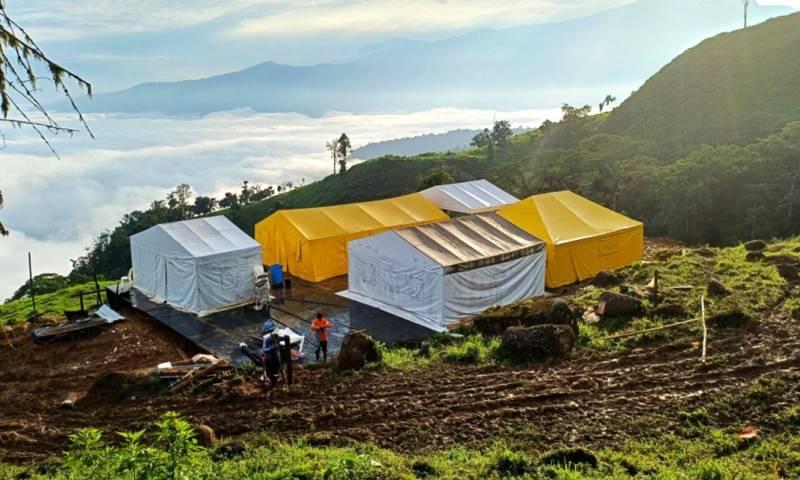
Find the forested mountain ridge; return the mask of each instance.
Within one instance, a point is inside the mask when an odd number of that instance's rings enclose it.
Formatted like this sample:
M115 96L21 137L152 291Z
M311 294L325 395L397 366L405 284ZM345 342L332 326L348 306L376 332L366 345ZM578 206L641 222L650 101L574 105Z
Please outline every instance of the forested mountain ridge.
M743 144L778 130L788 122L800 117L800 13L769 20L758 26L713 37L688 50L663 68L617 108L603 127L606 132L646 139L654 143L659 154L672 156L684 153L691 147L704 144L734 143Z
M689 64L687 74L697 75L691 70L714 62L722 41L739 46L745 36L748 48L766 53L757 70L746 65L747 80L778 98L751 105L742 117L746 123L766 119L757 131L722 128L727 110L707 101L705 88L687 90L696 97L680 100L698 107L693 131L674 124L653 116L666 115L662 110L649 111L638 106L656 101L669 103L672 84L658 77L671 74L672 67L661 70L624 106L610 113L591 115L584 109L567 108L562 122L545 124L536 130L513 137L508 144L453 153L432 153L409 157L384 157L360 163L347 171L273 197L215 212L227 215L250 235L256 223L278 209L308 207L384 198L414 191L431 178L451 178L455 181L487 178L518 197L566 188L644 221L647 235L664 235L691 243L730 244L756 237L786 236L800 232L800 109L796 101L796 87L787 81L786 63L796 63L797 53L782 46L798 44L800 13L704 42L685 54L693 61L677 58L672 65ZM75 273L90 273L93 267L111 278L125 273L129 267L128 236L159 222L177 220L187 212L161 204L156 208L127 215L119 227L102 236L76 264ZM728 74L719 76L718 91L739 91L740 78L735 65L729 65ZM716 138L715 144L692 144L691 138L701 139ZM670 142L676 131L695 134ZM630 129L630 134L617 134L618 129ZM779 36L784 40L775 45L773 37ZM636 129L637 122L648 128Z

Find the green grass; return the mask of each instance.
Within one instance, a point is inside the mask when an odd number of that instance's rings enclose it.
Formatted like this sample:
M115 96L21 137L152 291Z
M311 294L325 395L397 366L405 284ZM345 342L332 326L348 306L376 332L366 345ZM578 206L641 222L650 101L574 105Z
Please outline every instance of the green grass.
M783 302L782 308L789 313L800 312L800 300L790 297L784 301L788 284L779 274L776 267L760 261L750 262L745 259L746 252L743 246L721 248L675 248L665 261L634 265L621 271L630 287L647 285L657 269L663 297L661 304L674 304L682 306L688 315L686 319L701 318L700 300L705 296L707 317L739 310L755 320ZM685 325L669 329L618 339L606 339L610 336L653 328L684 320L683 318L657 317L646 314L637 318L606 321L592 325L580 324L579 343L586 347L607 351L620 350L646 344L699 340L700 323ZM580 288L574 298L574 303L582 309L596 305L603 289L587 285ZM767 254L772 255L790 252L800 244L800 236L769 245L774 251ZM707 291L708 282L713 278L718 279L731 291L730 295L719 298L710 296ZM692 286L688 289L670 289L677 286Z
M460 339L447 340L442 336L436 336L430 339L430 350L428 355L422 355L419 349L401 348L388 348L382 347L382 363L383 367L407 371L423 368L438 364L487 365L498 363L498 354L500 346L500 339L493 337L486 338L480 334L470 334Z
M40 295L36 297L37 314L51 317L62 318L64 310L78 310L80 306L79 299L73 296L82 291L91 291L95 289L95 285L92 281L84 284L76 285L51 293ZM0 305L0 325L16 324L28 320L32 314L32 306L30 297L23 298ZM95 295L84 297L86 307L94 303ZM109 281L99 281L101 288L116 283Z
M477 448L462 446L407 454L397 453L373 445L325 436L324 441L308 436L292 441L282 441L267 433L250 434L236 442L226 441L212 448L200 447L193 439L191 428L180 417L168 415L144 431L120 435L114 443L106 443L97 430L89 429L72 436L73 445L65 455L33 467L0 465L0 474L6 479L24 473L38 479L156 479L179 478L208 479L407 480L422 478L447 480L516 478L525 479L560 479L569 480L649 478L671 480L721 479L726 480L767 480L797 477L800 473L800 429L792 427L771 435L763 434L752 440L741 440L730 430L702 426L686 431L680 428L630 440L616 448L608 447L595 451L582 449L586 454L595 456L598 465L552 463L546 459L564 451L557 446L506 440L487 440L485 446Z

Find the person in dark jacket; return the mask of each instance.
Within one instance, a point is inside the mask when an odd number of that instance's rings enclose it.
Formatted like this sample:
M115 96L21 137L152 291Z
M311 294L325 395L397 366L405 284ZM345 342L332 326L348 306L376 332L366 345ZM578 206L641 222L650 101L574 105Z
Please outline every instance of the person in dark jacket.
M264 336L263 345L262 343L264 373L265 381L269 380L274 389L277 385L278 379L280 375L281 365L279 349L280 348L278 335L274 332Z

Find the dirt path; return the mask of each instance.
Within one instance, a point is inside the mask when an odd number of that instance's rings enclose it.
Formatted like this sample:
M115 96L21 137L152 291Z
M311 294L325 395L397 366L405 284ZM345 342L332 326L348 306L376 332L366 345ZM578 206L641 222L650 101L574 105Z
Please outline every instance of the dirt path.
M0 349L0 459L23 461L59 453L65 445L66 435L80 427L95 426L112 432L142 427L167 409L180 411L197 423L207 423L223 436L232 436L260 429L295 435L321 431L337 439L370 440L392 449L411 450L482 441L494 435L533 435L543 444L574 443L601 445L623 441L642 418L660 417L666 422L673 421L680 409L709 402L726 393L741 393L747 384L764 375L796 381L800 376L800 323L782 315L775 315L752 329L713 333L709 343L709 363L701 366L698 347L691 345L645 348L617 355L581 353L558 365L515 369L493 367L441 366L414 373L392 371L333 376L324 370L303 370L295 387L266 396L255 382L230 380L195 396L153 395L89 409L61 410L56 407L67 391L84 389L104 371L143 367L176 357L174 341L135 318L93 339L43 347L22 345L17 353L7 348ZM737 421L755 421L765 412L736 411ZM130 342L124 352L105 357L93 356L97 348L120 353L120 339ZM27 358L26 348L52 348L45 353ZM794 402L800 401L798 389L792 393Z

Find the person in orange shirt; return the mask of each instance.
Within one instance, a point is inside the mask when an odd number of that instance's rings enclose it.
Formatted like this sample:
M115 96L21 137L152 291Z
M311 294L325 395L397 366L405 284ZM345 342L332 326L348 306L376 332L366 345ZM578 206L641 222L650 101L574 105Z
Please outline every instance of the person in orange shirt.
M328 331L331 325L330 321L324 317L322 313L318 312L316 314L316 318L311 325L311 329L315 332L317 341L317 347L315 353L316 357L316 361L319 361L320 351L322 351L323 357L323 362L327 362Z

